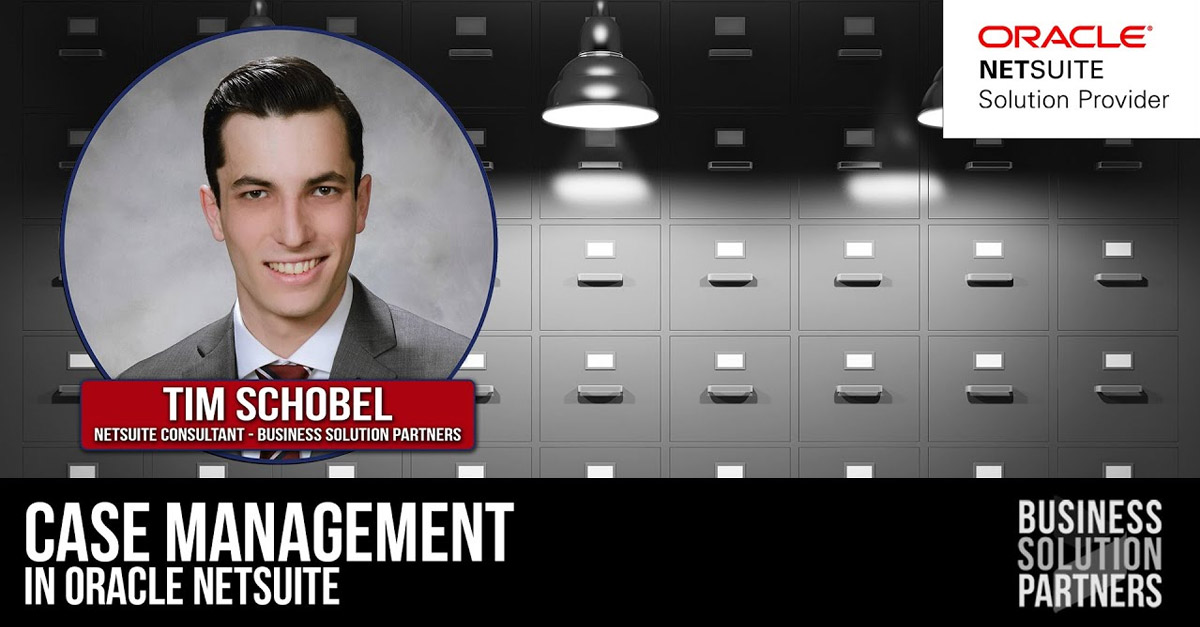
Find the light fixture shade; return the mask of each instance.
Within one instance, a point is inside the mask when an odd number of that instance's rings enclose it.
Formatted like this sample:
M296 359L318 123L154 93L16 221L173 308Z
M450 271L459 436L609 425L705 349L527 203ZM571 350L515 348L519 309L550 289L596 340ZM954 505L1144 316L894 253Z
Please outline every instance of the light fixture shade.
M268 3L264 0L252 0L250 14L241 24L240 28L254 28L276 25L268 15L269 11Z
M943 69L939 68L932 84L923 97L917 122L927 126L939 128L943 127Z
M635 65L620 53L620 33L615 21L607 16L603 1L597 3L595 14L586 21L581 33L581 53L565 65L549 94L543 120L550 124L575 128L604 129L630 128L650 124L659 119L652 94Z

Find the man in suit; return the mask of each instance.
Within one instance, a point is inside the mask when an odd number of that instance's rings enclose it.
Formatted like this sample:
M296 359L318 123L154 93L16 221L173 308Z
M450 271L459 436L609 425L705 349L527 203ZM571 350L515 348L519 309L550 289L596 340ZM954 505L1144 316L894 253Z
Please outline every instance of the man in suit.
M200 204L214 240L225 243L235 273L237 298L231 313L121 374L124 379L244 379L267 378L361 379L441 379L449 376L470 344L467 337L379 299L348 272L353 256L356 235L365 229L371 194L371 176L363 174L363 127L359 114L345 94L317 66L296 57L272 57L248 63L227 76L216 88L205 111L203 130L207 184L200 187Z

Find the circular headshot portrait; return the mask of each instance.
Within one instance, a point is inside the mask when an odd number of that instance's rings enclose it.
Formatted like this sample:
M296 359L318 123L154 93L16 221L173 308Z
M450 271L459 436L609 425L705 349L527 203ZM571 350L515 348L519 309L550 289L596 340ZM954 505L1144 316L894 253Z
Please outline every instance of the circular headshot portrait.
M72 181L63 220L63 278L74 317L97 366L111 379L443 379L453 375L482 323L494 274L495 219L485 176L469 139L445 104L409 70L366 45L320 32L289 27L236 32L207 40L176 54L144 75L112 106L85 146Z

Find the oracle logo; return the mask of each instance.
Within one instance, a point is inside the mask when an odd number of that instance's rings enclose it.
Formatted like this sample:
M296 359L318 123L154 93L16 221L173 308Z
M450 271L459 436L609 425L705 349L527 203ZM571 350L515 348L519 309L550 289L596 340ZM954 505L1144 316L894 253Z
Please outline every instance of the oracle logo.
M1023 46L1037 48L1046 48L1052 46L1059 46L1069 48L1143 48L1147 45L1142 41L1147 31L1152 31L1154 27L1143 25L1131 25L1123 28L1117 41L1106 40L1102 25L1081 25L1072 27L1068 30L1056 25L1044 34L1041 28L1031 25L1006 26L996 25L984 26L979 32L978 39L981 45L988 48L1019 48Z

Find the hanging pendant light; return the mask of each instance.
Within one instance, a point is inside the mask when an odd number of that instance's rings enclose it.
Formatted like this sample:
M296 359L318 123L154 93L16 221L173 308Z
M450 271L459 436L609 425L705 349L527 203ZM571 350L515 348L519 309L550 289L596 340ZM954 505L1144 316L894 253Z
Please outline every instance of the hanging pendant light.
M619 29L614 19L608 16L605 0L597 0L592 16L587 19L581 31L579 55L566 64L549 94L543 120L552 125L576 128L597 129L613 129L637 127L653 123L660 117L654 106L653 96L636 66L622 55Z
M269 10L268 3L264 0L252 0L250 14L241 24L241 28L253 28L269 26L274 26L275 24L269 16Z
M927 126L939 128L943 127L943 87L942 82L943 68L939 68L932 84L923 97L918 118L919 123Z

